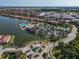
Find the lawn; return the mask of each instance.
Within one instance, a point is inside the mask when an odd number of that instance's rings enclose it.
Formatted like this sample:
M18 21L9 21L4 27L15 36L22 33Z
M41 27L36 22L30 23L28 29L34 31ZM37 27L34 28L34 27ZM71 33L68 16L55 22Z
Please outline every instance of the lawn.
M75 41L76 41L75 46L75 47L79 49L79 34L78 32L77 37Z

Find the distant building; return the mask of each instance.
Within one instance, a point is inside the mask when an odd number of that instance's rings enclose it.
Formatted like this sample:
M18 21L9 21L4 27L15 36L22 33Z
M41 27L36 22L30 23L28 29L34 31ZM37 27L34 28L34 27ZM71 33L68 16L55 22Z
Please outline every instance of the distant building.
M11 36L9 35L0 35L0 44L4 44L9 42L11 38Z

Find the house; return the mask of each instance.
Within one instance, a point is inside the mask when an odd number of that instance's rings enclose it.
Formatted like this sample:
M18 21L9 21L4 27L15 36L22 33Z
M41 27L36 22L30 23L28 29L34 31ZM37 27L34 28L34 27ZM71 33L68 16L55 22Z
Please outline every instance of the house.
M11 36L9 35L0 35L0 44L4 44L9 42L11 38Z

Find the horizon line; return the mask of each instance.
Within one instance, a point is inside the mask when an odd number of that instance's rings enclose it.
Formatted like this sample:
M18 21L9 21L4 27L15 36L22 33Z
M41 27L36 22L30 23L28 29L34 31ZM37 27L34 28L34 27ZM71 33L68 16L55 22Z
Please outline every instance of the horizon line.
M0 6L1 7L79 7L79 6Z

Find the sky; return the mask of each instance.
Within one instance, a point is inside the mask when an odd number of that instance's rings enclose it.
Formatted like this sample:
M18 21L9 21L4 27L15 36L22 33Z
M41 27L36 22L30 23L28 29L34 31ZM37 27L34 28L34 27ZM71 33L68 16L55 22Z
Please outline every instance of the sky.
M79 0L0 0L0 6L79 6Z

